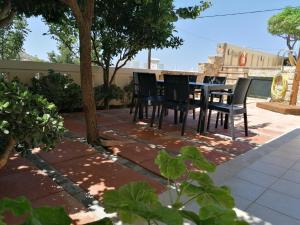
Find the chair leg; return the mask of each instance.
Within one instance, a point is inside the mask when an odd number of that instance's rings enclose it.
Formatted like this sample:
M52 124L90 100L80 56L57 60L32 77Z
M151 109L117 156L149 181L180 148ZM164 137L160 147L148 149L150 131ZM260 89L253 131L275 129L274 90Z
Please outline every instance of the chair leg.
M159 125L158 128L161 129L162 128L162 124L164 115L163 111L164 113L165 107L163 106L162 105L161 109L159 121Z
M188 110L184 111L183 112L183 119L182 123L181 136L183 136L185 131L186 119L187 121Z
M134 113L133 112L133 109L135 105L134 102L135 98L133 95L131 100L130 107L130 114Z
M174 124L177 124L178 122L178 110L175 109L174 112Z
M231 135L233 142L235 140L234 127L234 117L233 113L230 113L230 124L231 128L230 126L231 131Z
M148 103L147 105L146 103L145 108L146 119L148 119Z
M158 105L157 115L158 119L160 114L161 109L161 105Z
M155 119L156 109L156 105L153 105L153 107L151 121L150 127L153 127L153 124Z
M169 115L168 114L168 109L166 107L164 114L165 112L165 116Z
M218 127L218 124L219 120L220 112L217 112L216 122L215 125L215 129L219 128ZM221 113L221 115L222 115L222 114ZM221 121L221 123L222 123L222 122Z
M228 129L228 119L229 115L227 114L225 114L225 117L223 125L224 125L224 129Z
M212 111L213 110L209 110L208 117L207 127L207 131L209 131L210 122Z
M179 116L179 123L182 123L183 121L183 111L180 111Z
M193 119L194 121L196 117L196 113L194 108L193 110Z
M134 115L133 122L136 122L137 118L138 112L140 109L139 103L137 102L136 101Z
M223 113L221 113L221 123L220 123L221 125L222 127L224 122L223 117Z
M248 136L248 124L247 113L242 114L244 115L244 122L245 132L245 136Z

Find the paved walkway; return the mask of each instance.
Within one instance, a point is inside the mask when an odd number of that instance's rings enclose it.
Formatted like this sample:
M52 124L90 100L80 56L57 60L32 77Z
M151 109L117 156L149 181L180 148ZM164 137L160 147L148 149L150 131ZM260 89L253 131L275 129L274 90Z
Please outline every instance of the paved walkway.
M172 113L166 118L162 130L158 130L156 126L150 129L148 119L133 124L128 109L122 109L96 112L99 125L99 133L102 137L117 141L114 145L106 148L100 147L92 147L85 142L85 126L83 113L64 114L65 126L69 131L61 142L52 152L42 152L35 148L33 155L26 159L15 155L11 157L7 167L0 171L0 197L16 197L22 195L30 199L34 206L43 205L62 205L72 218L74 224L81 224L94 221L103 216L103 210L101 206L102 195L106 190L115 189L131 181L142 180L148 182L159 194L165 190L165 181L160 175L154 160L159 150L164 149L174 155L178 154L180 147L187 145L196 146L208 159L222 167L229 164L223 174L218 176L224 178L239 179L250 184L260 190L265 187L269 187L266 179L261 178L266 184L258 184L246 180L247 171L239 176L233 174L251 163L235 163L240 160L229 161L238 156L237 160L246 156L254 160L265 154L264 148L271 149L263 146L261 151L258 147L275 137L280 135L295 127L295 124L300 124L300 117L283 115L256 108L254 103L249 103L249 119L250 137L244 137L241 119L237 118L237 135L239 139L234 142L228 139L228 131L221 128L215 129L211 127L211 132L206 137L195 133L196 123L189 114L187 130L185 137L180 137L180 125L172 124ZM254 197L251 190L251 198L241 194L237 195L237 206L242 210L253 206ZM15 224L15 220L8 216L10 224ZM276 178L276 174L264 174ZM289 155L292 160L296 159L293 155ZM256 150L248 151L256 147ZM235 185L233 189L235 195Z
M236 210L239 216L253 225L300 225L300 128L298 128L262 146L217 167L217 172L213 176L217 183L226 185L230 187L235 198L236 202Z

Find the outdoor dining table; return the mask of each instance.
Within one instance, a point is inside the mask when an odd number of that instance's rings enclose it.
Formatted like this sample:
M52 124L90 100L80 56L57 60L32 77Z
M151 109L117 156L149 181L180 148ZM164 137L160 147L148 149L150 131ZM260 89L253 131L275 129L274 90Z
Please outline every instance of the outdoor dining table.
M198 122L197 131L201 134L206 134L207 132L207 126L208 112L208 108L210 93L212 91L232 90L234 86L233 85L225 84L215 84L196 82L189 82L189 85L193 87L193 89L196 89L201 90L200 107L201 108ZM157 84L160 86L163 86L164 82L163 80L157 80Z

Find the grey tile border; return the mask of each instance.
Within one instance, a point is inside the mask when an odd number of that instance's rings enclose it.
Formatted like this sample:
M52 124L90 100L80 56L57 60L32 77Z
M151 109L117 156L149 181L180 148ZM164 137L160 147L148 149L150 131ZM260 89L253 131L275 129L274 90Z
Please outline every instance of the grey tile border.
M271 209L258 204L253 204L247 210L250 215L249 215L247 219L250 224L261 225L300 225L300 221L289 217L285 215Z
M259 147L253 149L243 154L238 156L233 159L222 164L218 166L215 173L210 175L216 182L220 182L222 176L223 177L225 178L223 180L229 179L229 178L234 176L243 169L249 166L266 155L275 152L282 146L292 139L300 135L300 128L297 128L293 130L276 138L271 140L265 144Z
M295 219L300 220L300 199L296 199L287 195L271 190L267 190L266 192L257 199L256 203L262 205L280 213L286 215Z
M283 179L279 179L278 181L273 184L270 188L271 189L276 191L290 196L296 198L300 199L300 184L296 183Z
M87 208L91 207L92 205L96 205L100 207L100 202L95 198L88 193L83 189L81 188L71 180L68 178L64 176L60 172L50 165L36 154L30 154L25 158L34 164L38 168L47 174L49 178L50 178L61 187L68 193L73 197L80 202Z

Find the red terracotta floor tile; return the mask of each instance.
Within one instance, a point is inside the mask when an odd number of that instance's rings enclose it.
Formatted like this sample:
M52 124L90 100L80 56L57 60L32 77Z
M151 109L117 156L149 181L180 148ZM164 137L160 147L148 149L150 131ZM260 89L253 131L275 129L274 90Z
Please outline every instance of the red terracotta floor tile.
M2 177L11 175L17 173L24 172L28 172L35 169L34 165L24 158L22 158L19 154L15 153L17 154L12 154L9 158L8 162L0 171L0 178Z
M120 156L136 163L139 164L142 162L147 160L156 158L158 151L155 147L147 145L148 144L138 143L131 143L133 144L118 145L120 146L110 147L112 148L108 149L116 155L120 155Z
M59 170L65 175L91 194L100 198L104 191L114 189L120 187L120 186L132 181L143 180L149 182L157 191L161 191L164 187L144 176L139 174L132 170L120 165L112 160L105 159L101 154L97 154L76 159L68 162L59 163L54 166Z
M81 203L66 192L64 191L60 191L62 192L55 193L51 195L33 201L32 205L35 207L47 206L54 207L64 207L65 211L66 211L73 221L72 224L83 224L92 222L96 221L97 217L93 212L89 212Z
M73 133L81 136L84 137L86 136L86 127L84 122L81 122L75 119L73 119L69 117L64 117L64 127L69 131Z
M8 197L12 198L20 196L24 196L32 200L50 195L51 194L61 191L62 189L55 184L43 171L36 169L13 174L8 176L0 177L0 198L4 197Z
M49 163L52 164L71 160L75 158L81 157L97 153L96 150L90 147L86 144L84 144L78 141L63 139L56 147L56 148L51 151L46 152L44 151L39 151L39 156L40 156Z

